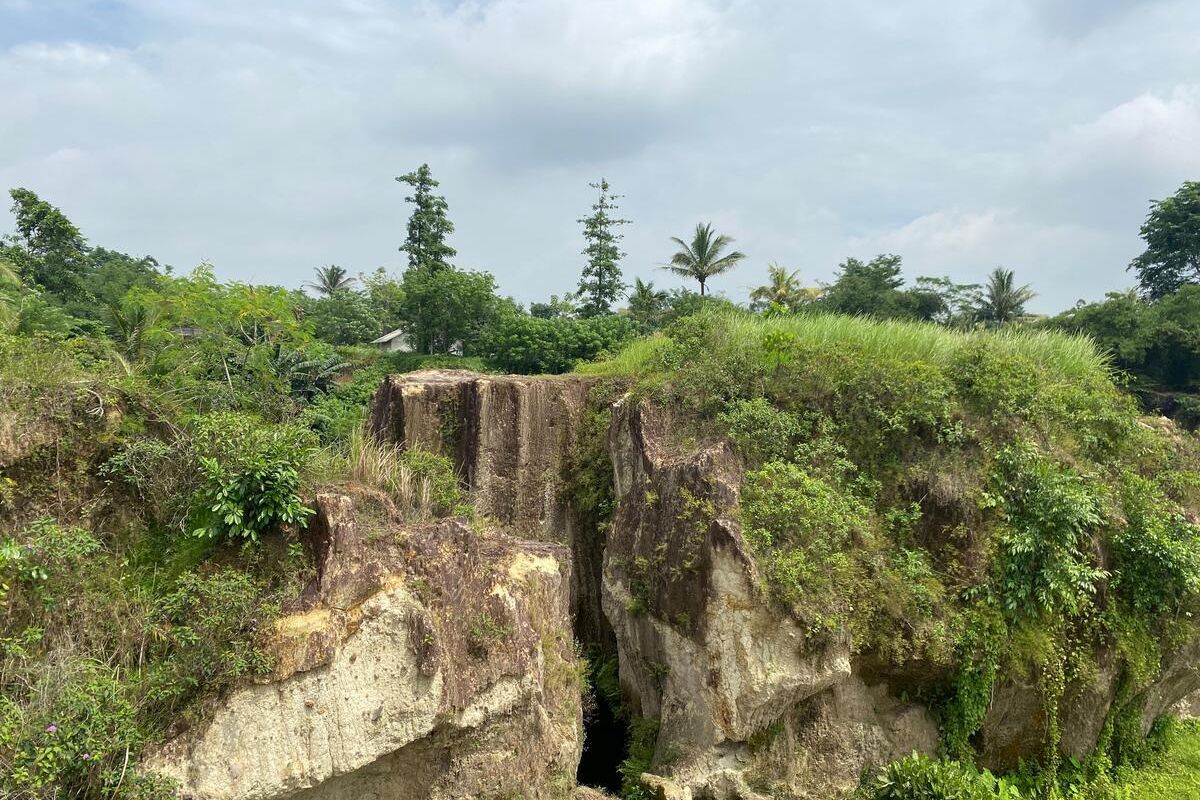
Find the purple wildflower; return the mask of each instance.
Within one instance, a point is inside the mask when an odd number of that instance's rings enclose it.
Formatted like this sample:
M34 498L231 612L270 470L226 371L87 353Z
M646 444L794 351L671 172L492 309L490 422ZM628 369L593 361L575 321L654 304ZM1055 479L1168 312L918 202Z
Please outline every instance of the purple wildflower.
M57 725L51 724L46 727L46 732L52 734L56 733L58 730Z

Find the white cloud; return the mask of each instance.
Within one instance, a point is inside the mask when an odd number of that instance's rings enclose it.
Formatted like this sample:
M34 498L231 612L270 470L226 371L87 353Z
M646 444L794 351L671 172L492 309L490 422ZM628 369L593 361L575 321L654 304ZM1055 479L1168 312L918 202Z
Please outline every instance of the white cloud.
M1050 15L1042 3L971 0L953 5L923 0L889 12L870 2L787 4L753 0L422 0L305 0L247 3L236 0L133 0L109 17L57 4L52 27L35 5L0 0L0 29L28 34L0 53L0 84L6 88L0 136L0 187L27 185L62 206L97 243L157 256L183 269L210 257L224 276L299 284L316 264L339 262L353 270L400 265L404 194L391 177L429 160L450 201L461 264L494 270L503 289L526 301L574 287L581 259L577 220L592 200L586 182L605 174L625 196L627 273L671 282L653 267L669 254L668 238L710 219L751 255L746 266L717 284L737 297L775 260L802 268L807 279L827 279L844 256L896 250L914 274L946 273L973 280L1000 262L1030 276L1048 306L1124 286L1145 202L1200 172L1198 6L1179 0L1125 6L1076 2Z

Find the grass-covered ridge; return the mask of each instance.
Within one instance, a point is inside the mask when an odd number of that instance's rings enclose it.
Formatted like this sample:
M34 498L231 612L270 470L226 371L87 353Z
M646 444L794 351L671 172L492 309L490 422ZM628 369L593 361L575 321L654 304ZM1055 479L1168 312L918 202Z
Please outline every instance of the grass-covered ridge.
M744 537L758 558L768 594L806 627L815 644L834 630L849 629L856 654L905 676L903 690L929 704L940 721L945 754L969 761L978 756L979 732L998 682L1013 675L1038 685L1049 724L1026 756L1042 765L1035 796L1048 795L1058 782L1061 706L1074 690L1096 679L1101 654L1116 654L1120 669L1118 701L1087 769L1096 777L1138 751L1135 697L1183 640L1197 635L1193 616L1200 611L1200 530L1188 514L1200 506L1199 442L1165 422L1140 419L1135 402L1115 384L1106 359L1088 339L1045 332L961 332L924 324L817 315L756 316L720 312L689 318L585 371L624 381L642 399L672 409L683 421L681 446L721 437L732 441L746 464L740 511Z
M1104 379L1110 377L1109 360L1087 337L1040 329L959 330L929 323L827 314L808 314L761 316L723 310L706 317L712 328L709 342L727 353L770 340L783 338L802 344L847 346L866 356L890 360L899 359L945 366L972 343L984 342L1004 355L1028 359L1067 378L1084 379ZM611 359L582 365L579 371L588 374L620 376L642 376L661 371L667 366L659 357L669 341L664 335L638 339Z

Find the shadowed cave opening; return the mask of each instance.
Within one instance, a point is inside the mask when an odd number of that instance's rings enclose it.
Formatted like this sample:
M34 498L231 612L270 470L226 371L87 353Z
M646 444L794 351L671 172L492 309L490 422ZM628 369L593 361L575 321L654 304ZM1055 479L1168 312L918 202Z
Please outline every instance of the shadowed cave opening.
M583 748L576 776L576 783L615 794L619 793L622 781L620 766L629 754L630 733L627 714L623 707L619 676L616 637L603 611L601 599L602 568L605 540L604 528L593 521L577 527L570 543L573 557L572 615L574 636L586 658L587 674L584 699Z
M577 783L616 794L620 791L622 778L619 768L628 755L629 733L627 724L601 692L593 690L592 696L585 706L584 725L584 743L576 777Z

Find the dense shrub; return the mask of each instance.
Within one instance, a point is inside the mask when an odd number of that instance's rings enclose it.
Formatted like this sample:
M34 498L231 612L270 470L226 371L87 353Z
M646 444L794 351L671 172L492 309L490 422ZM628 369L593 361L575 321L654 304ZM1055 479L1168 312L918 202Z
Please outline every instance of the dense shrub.
M829 630L846 621L856 593L854 588L863 581L861 555L869 549L873 535L870 508L848 485L844 475L818 475L792 463L774 461L747 475L742 497L742 513L746 538L760 555L770 585L778 598L795 608L814 630Z
M935 760L925 756L916 754L889 764L862 794L865 800L1021 800L1023 795L1009 782L960 762Z
M999 559L996 591L1004 608L1014 618L1062 617L1078 614L1093 595L1096 583L1107 574L1091 562L1088 550L1092 535L1103 522L1101 498L1086 480L1026 444L1007 448L998 455L992 490L1004 510L997 540Z
M617 349L636 335L636 328L628 318L611 315L580 319L562 317L544 318L514 314L503 317L485 331L478 351L501 371L530 374L561 373L571 370L579 362L593 359L602 353Z
M277 610L266 599L266 586L241 569L226 568L207 575L189 573L181 576L171 591L159 598L152 620L159 638L160 657L144 677L145 697L167 721L201 691L218 693L243 677L264 674L270 670L271 662L255 641L260 626L275 616Z
M1121 506L1128 524L1118 529L1113 539L1113 589L1127 607L1135 612L1157 617L1175 618L1193 613L1195 600L1200 594L1200 527L1189 521L1152 480L1126 472L1121 487Z
M253 541L273 526L302 523L312 512L304 506L298 494L300 484L299 469L313 450L312 434L300 426L263 424L245 414L215 413L198 418L194 424L194 445L202 476L201 484L193 500L193 529L196 535L216 539L244 539Z

